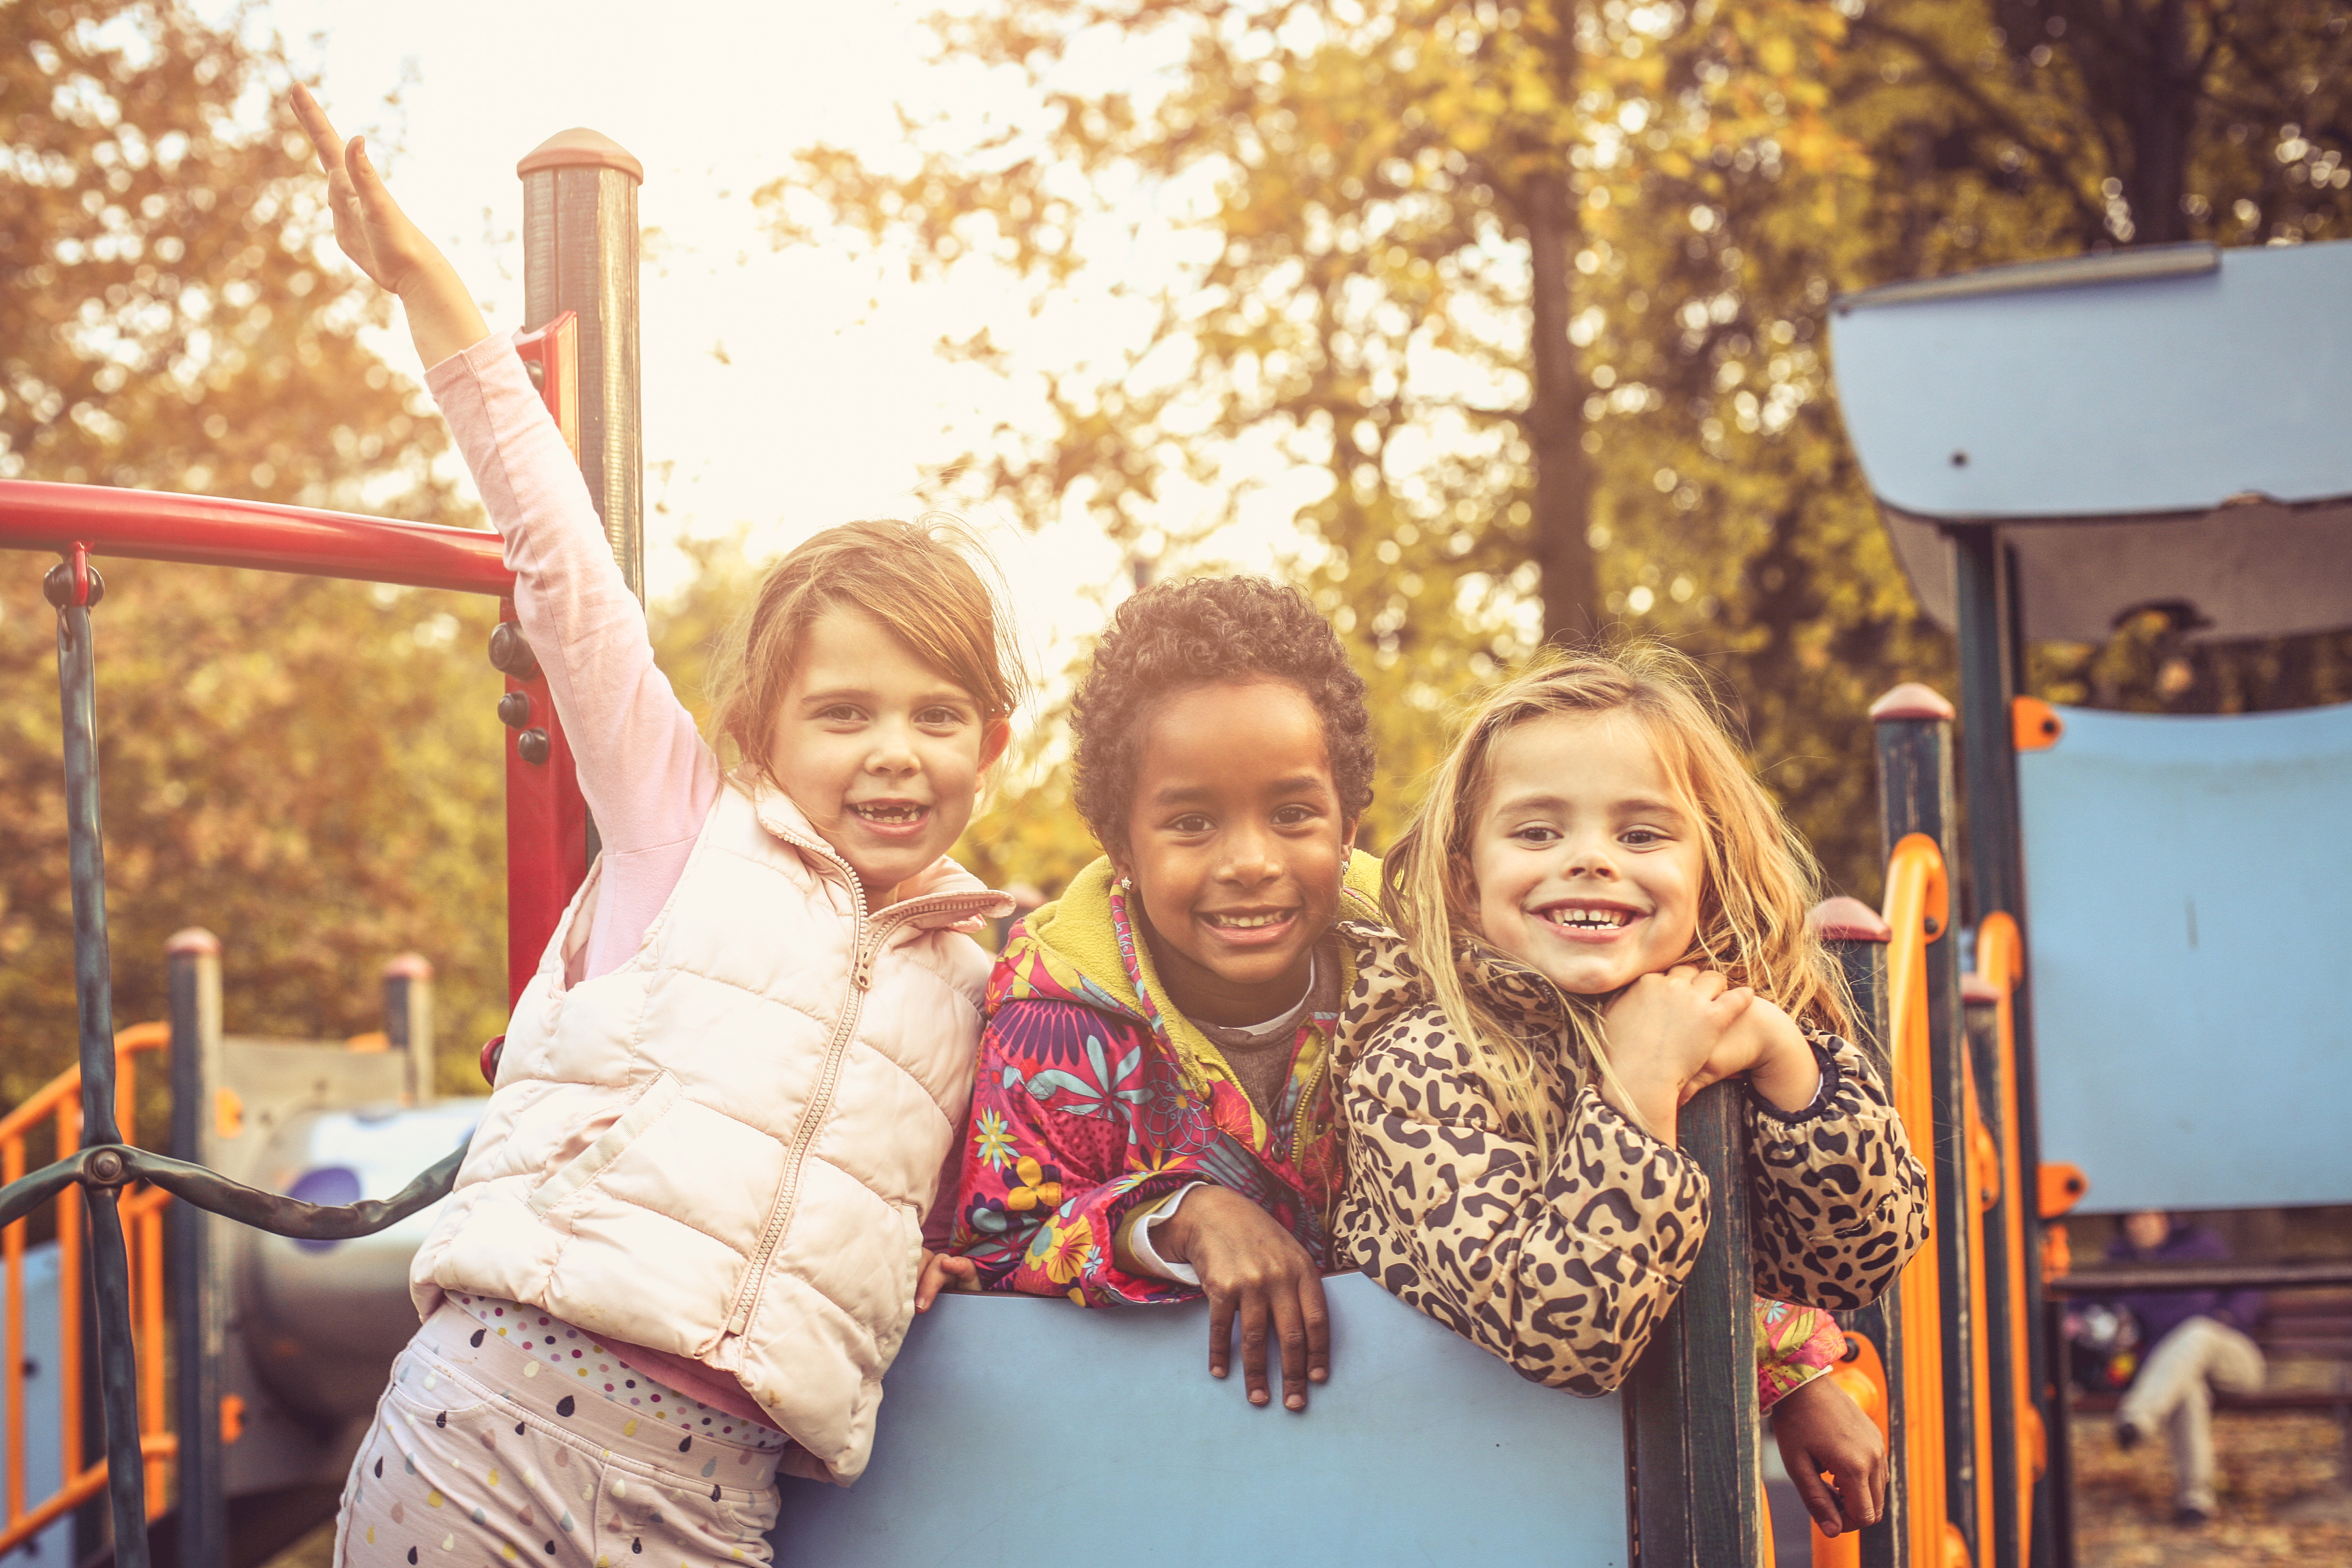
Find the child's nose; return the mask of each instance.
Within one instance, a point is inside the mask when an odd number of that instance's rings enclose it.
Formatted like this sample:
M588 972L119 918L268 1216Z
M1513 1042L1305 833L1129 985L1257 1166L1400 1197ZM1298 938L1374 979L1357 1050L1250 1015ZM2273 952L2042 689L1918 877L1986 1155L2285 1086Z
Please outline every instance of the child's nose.
M1570 876L1588 876L1612 879L1617 875L1613 843L1603 835L1570 841L1565 869Z
M1225 879L1254 886L1280 876L1283 863L1275 852L1273 837L1259 827L1245 826L1234 830L1226 839L1226 853L1222 873Z

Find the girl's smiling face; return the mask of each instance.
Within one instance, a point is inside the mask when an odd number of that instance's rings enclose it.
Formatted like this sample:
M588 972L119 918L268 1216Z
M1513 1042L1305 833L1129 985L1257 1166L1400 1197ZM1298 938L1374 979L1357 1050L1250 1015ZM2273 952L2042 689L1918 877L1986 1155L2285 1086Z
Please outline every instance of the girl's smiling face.
M1123 847L1112 857L1150 921L1155 960L1174 1003L1189 1015L1220 1025L1255 1024L1298 1000L1312 947L1334 922L1354 825L1342 817L1320 716L1303 691L1288 681L1263 679L1201 684L1167 699L1151 712L1140 752Z
M929 665L882 623L856 609L836 606L814 619L802 639L777 715L768 772L817 832L856 872L873 909L886 905L898 885L930 867L959 837L972 814L980 773L1003 747L1005 731L985 725L979 704L969 692Z
M1473 820L1470 848L1478 926L1486 940L1574 994L1604 995L1684 959L1695 936L1706 879L1701 828L1674 788L1649 737L1632 715L1614 713L1547 715L1513 725L1489 746L1483 798Z

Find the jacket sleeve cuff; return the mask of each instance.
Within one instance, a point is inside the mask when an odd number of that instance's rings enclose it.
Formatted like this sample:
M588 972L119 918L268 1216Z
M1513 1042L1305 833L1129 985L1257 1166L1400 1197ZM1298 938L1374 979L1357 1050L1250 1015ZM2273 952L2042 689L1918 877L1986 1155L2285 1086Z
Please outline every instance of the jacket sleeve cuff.
M1825 1037L1809 1037L1808 1043L1817 1060L1821 1077L1815 1096L1807 1106L1794 1112L1783 1110L1748 1086L1748 1097L1758 1112L1783 1125L1797 1126L1819 1120L1837 1110L1836 1099L1844 1079L1832 1048L1824 1043Z
M1201 1284L1197 1270L1190 1264L1165 1259L1151 1244L1151 1231L1159 1223L1173 1216L1192 1190L1208 1184L1197 1181L1190 1183L1149 1209L1131 1211L1126 1226L1128 1251L1145 1271L1196 1288Z

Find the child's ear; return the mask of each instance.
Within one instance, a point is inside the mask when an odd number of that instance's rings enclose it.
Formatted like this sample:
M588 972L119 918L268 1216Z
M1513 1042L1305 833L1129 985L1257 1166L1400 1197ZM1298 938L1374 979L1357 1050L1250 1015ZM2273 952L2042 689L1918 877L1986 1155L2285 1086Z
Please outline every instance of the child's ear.
M983 771L992 765L1002 755L1008 747L1011 735L1010 718L999 717L985 726L981 752L980 767Z

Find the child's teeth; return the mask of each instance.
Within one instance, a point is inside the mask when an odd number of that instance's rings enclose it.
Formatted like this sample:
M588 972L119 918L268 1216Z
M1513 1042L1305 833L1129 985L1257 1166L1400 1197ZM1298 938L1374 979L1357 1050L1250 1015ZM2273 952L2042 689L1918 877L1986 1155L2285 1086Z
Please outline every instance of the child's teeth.
M1269 914L1252 917L1228 916L1218 917L1220 923L1231 928L1254 929L1273 923L1279 919L1278 915Z

